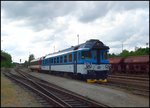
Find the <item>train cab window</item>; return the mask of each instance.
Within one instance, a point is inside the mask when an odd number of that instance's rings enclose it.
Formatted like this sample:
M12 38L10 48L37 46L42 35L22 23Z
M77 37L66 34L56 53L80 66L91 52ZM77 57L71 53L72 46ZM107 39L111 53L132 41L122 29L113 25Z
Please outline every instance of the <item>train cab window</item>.
M54 65L56 62L56 58L54 58Z
M57 57L57 63L59 63L59 57Z
M64 57L60 56L60 63L62 63L63 58Z
M82 54L82 59L91 59L92 58L91 51L83 51Z
M98 59L97 58L97 51L95 49L93 52L92 50L92 55L94 60Z
M64 63L68 62L67 61L67 55L65 55L64 58Z
M72 54L69 54L68 58L69 56L69 62L72 62Z
M102 52L102 60L104 60L108 59L108 55L106 51L104 52Z

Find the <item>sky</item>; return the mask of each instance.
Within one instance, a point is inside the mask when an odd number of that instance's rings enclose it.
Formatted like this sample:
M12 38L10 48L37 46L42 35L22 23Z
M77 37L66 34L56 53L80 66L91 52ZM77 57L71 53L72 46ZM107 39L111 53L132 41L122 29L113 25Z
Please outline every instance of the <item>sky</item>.
M101 41L110 48L108 53L113 53L118 54L122 51L122 47L130 51L134 51L136 47L140 47L145 48L147 42L149 45L149 1L1 1L1 50L2 50L11 54L13 62L20 62L24 63L28 59L30 54L34 54L35 58L38 58L47 54L59 51L68 48L72 46L78 45L78 34L79 36L79 44L83 43L90 39L97 39Z

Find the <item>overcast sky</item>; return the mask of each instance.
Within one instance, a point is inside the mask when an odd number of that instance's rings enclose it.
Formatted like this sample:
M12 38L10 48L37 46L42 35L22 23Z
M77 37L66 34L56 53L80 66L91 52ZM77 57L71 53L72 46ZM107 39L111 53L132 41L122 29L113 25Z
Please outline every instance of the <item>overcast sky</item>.
M55 51L61 50L78 44L78 40L77 36L79 33L79 43L83 43L90 39L98 39L106 45L110 47L109 53L120 53L122 50L122 42L123 44L123 49L131 50L135 50L135 46L144 48L149 41L149 1L113 1L2 1L1 8L1 49L11 54L13 62L18 62L21 58L23 63L26 60L28 60L29 54L34 54L35 58L37 58L45 55L54 52L54 45L55 47Z

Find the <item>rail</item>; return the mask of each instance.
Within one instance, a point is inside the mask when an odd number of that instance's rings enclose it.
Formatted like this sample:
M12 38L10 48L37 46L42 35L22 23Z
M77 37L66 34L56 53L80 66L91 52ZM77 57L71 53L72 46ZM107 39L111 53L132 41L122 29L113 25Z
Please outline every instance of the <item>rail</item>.
M38 94L42 95L42 97L46 98L47 101L51 103L49 104L53 103L53 106L66 107L110 107L101 103L96 102L92 100L90 100L84 97L69 91L64 89L64 88L57 87L57 86L52 84L48 82L46 82L38 78L34 77L33 76L22 71L18 69L15 69L15 71L20 75L15 75L13 74L12 76L12 73L6 74L6 76L10 77L18 82L23 84L24 85L29 86L29 85L31 86L27 88L29 88L37 92L38 92Z

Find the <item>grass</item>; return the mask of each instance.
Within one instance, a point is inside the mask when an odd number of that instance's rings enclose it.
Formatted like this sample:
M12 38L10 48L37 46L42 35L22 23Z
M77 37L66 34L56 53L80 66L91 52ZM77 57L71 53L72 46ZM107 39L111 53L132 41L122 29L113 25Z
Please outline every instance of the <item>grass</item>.
M28 92L27 92L23 89L22 89L17 85L10 80L1 73L1 107L42 107L43 105L36 101L35 98L34 98L32 93Z
M15 106L19 106L18 100L15 95L16 93L17 95L17 92L14 88L12 83L7 79L4 77L5 76L1 74L1 107Z

